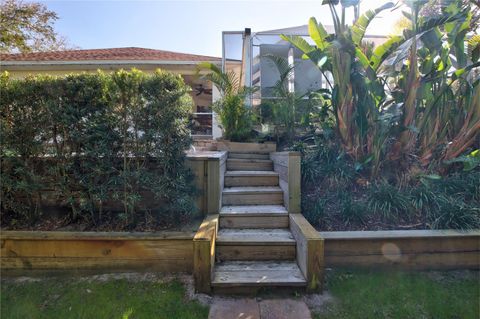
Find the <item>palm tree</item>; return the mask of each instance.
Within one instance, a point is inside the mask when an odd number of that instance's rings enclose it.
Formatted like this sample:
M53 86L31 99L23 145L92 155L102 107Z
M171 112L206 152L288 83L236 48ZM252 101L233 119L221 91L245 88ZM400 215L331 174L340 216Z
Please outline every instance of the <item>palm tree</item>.
M251 88L241 85L239 78L234 71L224 72L215 64L208 62L202 62L197 67L197 73L205 69L210 72L202 77L212 82L219 91L221 95L220 99L214 102L213 107L214 111L218 114L224 133L224 138L234 141L245 141L251 136L252 128L252 118L250 109L245 104L245 99L248 98L253 91Z

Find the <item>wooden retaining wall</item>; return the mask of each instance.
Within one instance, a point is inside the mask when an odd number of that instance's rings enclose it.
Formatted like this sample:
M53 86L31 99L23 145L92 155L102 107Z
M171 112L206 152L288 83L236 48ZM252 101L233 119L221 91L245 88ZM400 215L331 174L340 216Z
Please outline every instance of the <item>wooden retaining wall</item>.
M194 241L195 232L123 233L109 232L51 232L3 231L0 236L0 267L3 274L10 274L30 275L36 272L69 271L75 270L97 272L134 271L183 272L194 273L194 253L195 241L198 251L208 252L208 258L197 257L197 270L205 268L208 277L213 265L212 259L218 215L209 215L205 221L209 226L201 226ZM414 230L408 231L323 232L319 232L320 236L306 236L308 242L314 242L319 253L311 256L303 254L298 262L306 264L303 267L312 284L319 280L307 274L317 274L315 267L321 267L323 261L327 268L348 267L388 268L421 270L428 269L480 269L480 231L460 232L456 231ZM291 215L291 225L297 225L301 220L300 215ZM320 249L324 249L324 257L321 261ZM308 270L310 266L313 271Z
M1 247L0 252L0 267L3 273L7 271L29 274L39 272L65 270L98 271L96 272L118 271L193 272L193 246L192 241L195 233L185 232L127 233L115 232L52 232L4 231L0 236Z
M368 267L430 270L439 269L480 269L480 230L462 232L451 230L410 230L408 231L362 231L340 232L319 232L324 239L325 266L330 268L337 267Z

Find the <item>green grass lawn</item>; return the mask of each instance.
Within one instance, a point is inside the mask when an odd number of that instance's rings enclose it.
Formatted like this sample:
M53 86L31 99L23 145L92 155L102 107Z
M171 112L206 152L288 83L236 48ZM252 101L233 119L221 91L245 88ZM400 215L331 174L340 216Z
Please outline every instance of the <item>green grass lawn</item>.
M357 318L398 318L404 319L408 318L463 319L480 319L480 285L478 272L419 272L415 273L397 272L337 271L328 275L327 280L328 289L333 296L335 301L327 305L326 310L314 315L314 319L340 318L344 319Z
M15 282L2 282L1 293L1 318L9 319L48 318L78 318L99 319L103 318L114 319L166 319L183 318L188 319L207 318L209 309L195 302L186 300L184 296L185 290L181 283L174 281L166 283L143 281L128 281L124 279L115 280L90 282L77 280L58 279L49 279L38 282L19 283Z

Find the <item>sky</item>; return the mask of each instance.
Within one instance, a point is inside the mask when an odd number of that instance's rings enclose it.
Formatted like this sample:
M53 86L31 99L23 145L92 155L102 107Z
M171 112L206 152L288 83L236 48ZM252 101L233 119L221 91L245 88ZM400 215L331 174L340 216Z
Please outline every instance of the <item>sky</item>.
M254 32L296 26L306 24L312 15L325 24L331 24L330 12L327 6L321 6L321 0L296 1L260 0L186 1L182 0L172 1L159 0L154 1L78 1L41 1L47 8L56 12L60 17L55 24L55 30L68 39L71 44L83 49L123 47L140 47L221 57L222 50L221 31L240 31L248 27ZM367 33L374 34L390 34L395 21L400 17L400 10L382 14L369 29ZM361 6L362 11L380 6L387 1L375 0L363 0Z

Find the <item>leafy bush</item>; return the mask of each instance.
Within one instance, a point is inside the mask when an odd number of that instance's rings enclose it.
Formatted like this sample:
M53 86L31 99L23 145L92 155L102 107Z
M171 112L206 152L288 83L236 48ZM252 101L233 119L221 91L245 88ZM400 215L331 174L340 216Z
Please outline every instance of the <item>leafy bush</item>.
M2 94L0 105L1 137L1 163L2 171L1 202L2 212L12 212L32 221L40 215L42 206L49 205L68 207L72 218L84 217L94 222L101 220L104 211L121 211L126 225L133 222L137 211L149 211L159 219L190 214L193 205L191 175L184 162L184 151L190 144L187 120L191 105L188 89L181 77L161 71L149 76L133 69L130 73L122 70L111 74L102 73L70 75L63 77L37 76L19 80L9 79L8 75L3 74L0 82Z
M252 115L250 110L245 105L244 97L240 95L229 95L214 103L213 108L218 115L222 126L224 130L224 138L233 141L246 141L252 137Z

